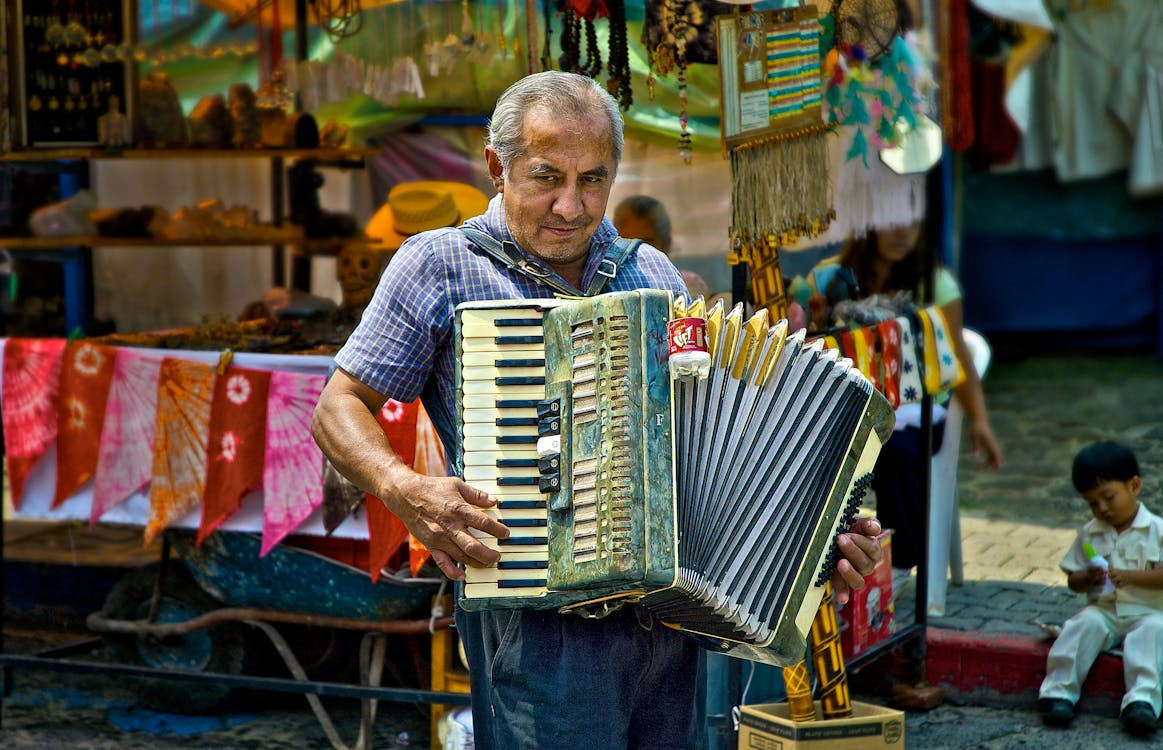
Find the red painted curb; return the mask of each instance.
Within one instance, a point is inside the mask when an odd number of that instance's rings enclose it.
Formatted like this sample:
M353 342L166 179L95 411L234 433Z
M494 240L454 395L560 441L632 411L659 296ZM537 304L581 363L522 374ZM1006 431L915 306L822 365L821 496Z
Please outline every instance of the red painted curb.
M931 683L965 696L1036 699L1038 689L1045 675L1046 658L1050 645L1048 639L1012 634L956 631L929 627L927 634L926 679ZM1122 658L1111 654L1102 654L1091 669L1082 689L1086 697L1120 699L1125 689Z

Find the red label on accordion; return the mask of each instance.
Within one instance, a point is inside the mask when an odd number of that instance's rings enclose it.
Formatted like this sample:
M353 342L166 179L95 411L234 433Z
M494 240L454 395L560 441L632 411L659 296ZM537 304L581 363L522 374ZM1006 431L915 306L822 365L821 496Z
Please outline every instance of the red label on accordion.
M700 317L683 317L668 321L668 329L669 355L673 357L677 354L691 352L708 352L706 337L706 320Z

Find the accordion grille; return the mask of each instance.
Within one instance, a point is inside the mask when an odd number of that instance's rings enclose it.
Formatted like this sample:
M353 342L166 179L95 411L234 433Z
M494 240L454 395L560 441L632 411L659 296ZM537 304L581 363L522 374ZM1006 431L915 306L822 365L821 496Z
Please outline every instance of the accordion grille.
M575 429L596 430L600 436L597 444L603 446L597 456L577 456L571 465L574 515L573 555L576 562L583 563L634 554L632 508L632 451L630 383L631 327L627 316L614 315L580 323L571 328L572 365L571 370L571 405Z

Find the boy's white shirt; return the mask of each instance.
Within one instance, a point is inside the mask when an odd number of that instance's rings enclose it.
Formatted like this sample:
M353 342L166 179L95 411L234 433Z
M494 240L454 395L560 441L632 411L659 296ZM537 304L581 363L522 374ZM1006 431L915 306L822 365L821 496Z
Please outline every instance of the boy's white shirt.
M1083 549L1083 543L1088 542L1107 560L1111 568L1141 570L1163 567L1163 519L1150 511L1141 501L1138 511L1130 527L1121 533L1105 522L1093 518L1079 529L1074 542L1063 557L1060 566L1067 574L1091 567L1089 559ZM1104 596L1088 593L1088 603L1106 608L1120 616L1131 616L1163 611L1163 590L1151 590L1133 586L1124 586Z

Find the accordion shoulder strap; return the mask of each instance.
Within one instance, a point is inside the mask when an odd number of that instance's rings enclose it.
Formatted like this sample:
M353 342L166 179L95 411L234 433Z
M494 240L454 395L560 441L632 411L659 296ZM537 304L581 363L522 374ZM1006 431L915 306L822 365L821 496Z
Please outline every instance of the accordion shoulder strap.
M593 296L599 293L607 281L615 278L619 268L637 248L642 240L618 237L606 254L585 293L577 289L560 278L550 269L539 263L531 262L520 252L515 243L508 241L501 242L486 232L462 226L460 230L477 248L499 262L565 295L577 297Z

